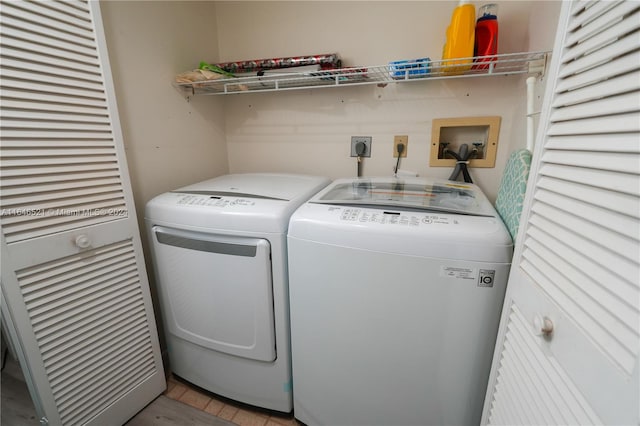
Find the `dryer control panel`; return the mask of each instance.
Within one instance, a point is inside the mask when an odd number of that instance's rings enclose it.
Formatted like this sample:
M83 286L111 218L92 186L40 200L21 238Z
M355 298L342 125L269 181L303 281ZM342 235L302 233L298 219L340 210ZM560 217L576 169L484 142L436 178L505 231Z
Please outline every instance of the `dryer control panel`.
M213 196L207 196L188 194L178 194L179 196L177 202L178 205L210 206L216 207L240 206L250 206L255 205L255 201L250 199Z

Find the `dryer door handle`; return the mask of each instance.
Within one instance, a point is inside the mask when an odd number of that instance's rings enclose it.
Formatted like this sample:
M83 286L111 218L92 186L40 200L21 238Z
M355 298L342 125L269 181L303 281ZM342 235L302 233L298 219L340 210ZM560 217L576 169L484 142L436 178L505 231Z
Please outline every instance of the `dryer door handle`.
M154 228L156 238L159 243L187 249L202 251L207 252L237 256L256 257L257 246L253 244L242 244L221 236L217 238L214 234L191 235L187 235L178 231L173 232L170 229L159 227Z

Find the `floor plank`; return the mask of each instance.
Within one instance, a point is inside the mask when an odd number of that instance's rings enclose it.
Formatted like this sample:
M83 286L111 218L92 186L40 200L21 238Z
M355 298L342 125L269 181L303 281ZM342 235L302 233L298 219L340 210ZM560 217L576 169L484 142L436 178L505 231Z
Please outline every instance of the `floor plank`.
M21 371L17 362L8 356L1 375L1 388L0 393L1 397L0 424L4 425L19 426L30 426L38 424L37 416L34 407Z
M126 426L173 426L177 425L186 426L235 426L235 424L214 416L203 411L198 410L184 403L173 400L161 395L150 404L127 423Z

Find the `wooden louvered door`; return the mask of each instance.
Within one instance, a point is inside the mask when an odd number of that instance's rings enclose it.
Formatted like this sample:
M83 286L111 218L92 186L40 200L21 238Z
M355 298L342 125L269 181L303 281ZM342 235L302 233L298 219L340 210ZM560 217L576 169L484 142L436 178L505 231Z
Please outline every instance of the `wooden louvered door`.
M640 3L633 1L569 2L564 4L553 58L548 75L549 79L521 228L513 262L483 415L483 424L589 425L593 424L638 425L640 420L640 392L638 356L640 349L640 65Z
M45 423L56 425L120 425L164 391L165 383L155 323L121 137L98 2L74 1L4 1L0 7L1 103L0 183L3 320L15 345L36 406Z

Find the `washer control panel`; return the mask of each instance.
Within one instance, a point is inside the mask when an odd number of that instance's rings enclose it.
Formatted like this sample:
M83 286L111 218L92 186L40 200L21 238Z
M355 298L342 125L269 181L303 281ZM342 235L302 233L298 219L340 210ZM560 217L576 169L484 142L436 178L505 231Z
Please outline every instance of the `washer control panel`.
M377 223L383 225L414 226L423 226L435 224L446 225L455 225L459 223L455 217L442 215L436 213L402 212L379 210L356 208L330 207L330 210L334 209L339 211L339 219L342 221L366 223Z

